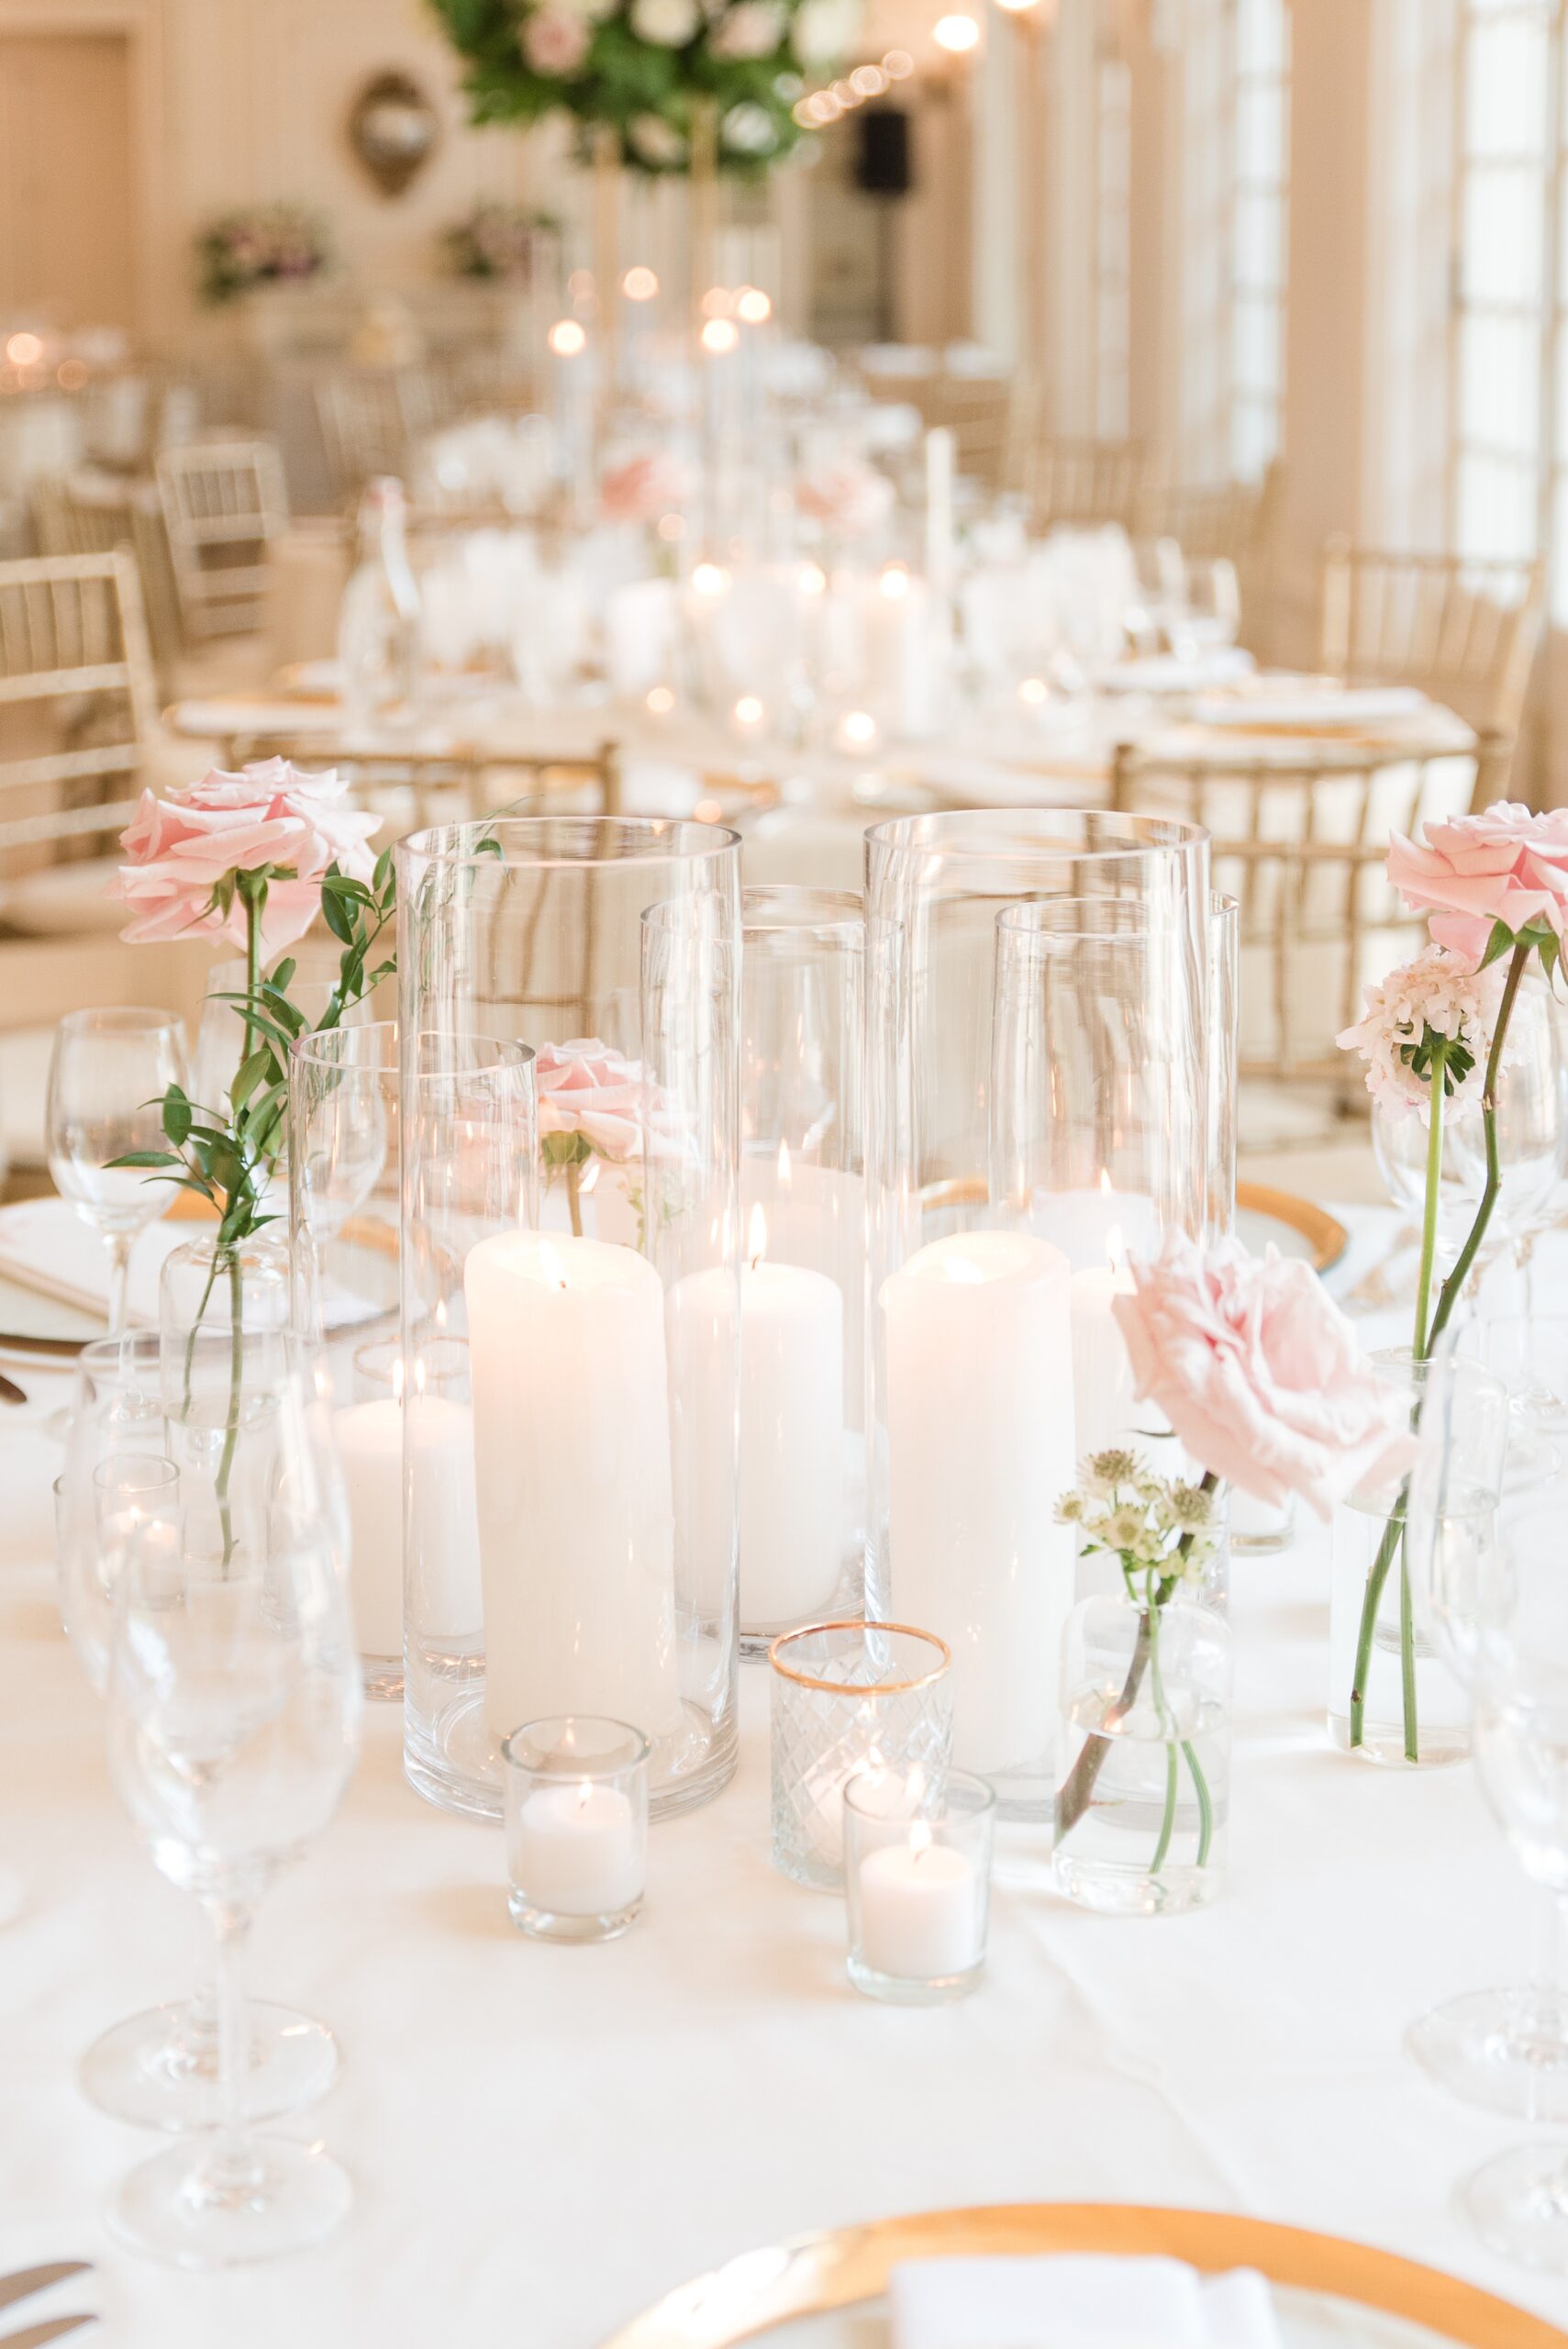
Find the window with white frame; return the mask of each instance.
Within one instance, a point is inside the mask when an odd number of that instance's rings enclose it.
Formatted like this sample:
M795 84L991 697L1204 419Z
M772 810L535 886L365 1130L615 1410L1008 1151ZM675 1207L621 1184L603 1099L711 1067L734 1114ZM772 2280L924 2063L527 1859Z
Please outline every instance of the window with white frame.
M1183 98L1182 246L1184 296L1183 468L1194 481L1259 477L1278 450L1281 430L1288 179L1289 14L1287 0L1191 0L1183 16L1180 52Z
M1561 41L1562 0L1462 0L1455 51L1451 372L1452 407L1449 492L1449 538L1454 551L1477 558L1529 559L1540 546L1545 515L1541 486L1553 464L1542 395L1550 395L1553 354L1544 329L1551 277L1561 145L1553 101Z

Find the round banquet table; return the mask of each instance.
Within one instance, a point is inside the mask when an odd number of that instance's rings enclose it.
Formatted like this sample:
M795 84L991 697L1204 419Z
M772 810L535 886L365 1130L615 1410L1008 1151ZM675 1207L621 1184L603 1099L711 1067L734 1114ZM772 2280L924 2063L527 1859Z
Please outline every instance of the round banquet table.
M39 2308L97 2307L108 2339L151 2349L587 2349L683 2277L797 2232L926 2208L1029 2200L1118 2200L1218 2208L1357 2238L1440 2266L1568 2325L1568 2289L1488 2256L1452 2210L1455 2180L1531 2128L1470 2111L1430 2087L1400 2048L1406 2022L1449 1993L1523 1977L1530 1959L1529 1897L1466 1768L1404 1776L1351 1765L1325 1742L1328 1538L1311 1530L1282 1558L1237 1561L1233 1573L1238 1675L1230 1864L1224 1897L1206 1913L1150 1922L1095 1919L1052 1896L1038 1835L1013 1828L1000 1837L989 1971L979 1994L948 2009L888 2009L845 1984L842 1903L787 1884L769 1865L766 1668L743 1672L740 1776L712 1806L654 1831L647 1911L622 1942L588 1950L530 1945L506 1920L499 1833L428 1809L403 1782L396 1711L371 1709L362 1759L339 1820L262 1905L250 1958L251 1985L331 2021L344 2055L334 2092L286 2132L326 2142L352 2168L358 2197L347 2231L327 2250L263 2268L195 2278L137 2263L116 2247L100 2215L106 2188L156 2141L101 2119L73 2087L74 2061L106 2024L190 1986L205 1951L198 1912L154 1874L107 1782L101 1716L61 1632L52 1590L50 1484L59 1453L36 1427L61 1387L25 1371L32 1402L0 1429L6 1499L0 1555L0 1864L22 1879L23 1904L0 1934L0 2271L75 2256L97 2270ZM1334 1285L1345 1293L1387 1251L1393 1218L1363 1210ZM1568 1241L1552 1241L1544 1278L1568 1276ZM1369 1343L1397 1334L1399 1318L1362 1324Z

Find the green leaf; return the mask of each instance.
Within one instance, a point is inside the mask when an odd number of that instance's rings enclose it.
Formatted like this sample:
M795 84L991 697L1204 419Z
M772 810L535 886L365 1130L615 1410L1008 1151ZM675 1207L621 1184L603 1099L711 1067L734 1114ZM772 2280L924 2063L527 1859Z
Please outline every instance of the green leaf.
M1512 949L1516 942L1514 932L1500 919L1496 922L1485 952L1478 967L1484 970Z
M132 1152L116 1157L106 1163L111 1168L165 1168L182 1164L180 1159L172 1152Z
M172 1084L164 1096L162 1109L162 1125L166 1136L177 1149L183 1147L189 1135L193 1119L192 1106L180 1085Z
M272 1049L256 1050L242 1063L230 1087L230 1099L235 1111L240 1110L255 1087L274 1065L274 1057Z
M328 929L346 947L354 943L355 930L352 918L338 894L324 885L321 898L323 916Z
M285 997L288 986L297 969L297 961L291 957L282 962L263 984L266 991Z

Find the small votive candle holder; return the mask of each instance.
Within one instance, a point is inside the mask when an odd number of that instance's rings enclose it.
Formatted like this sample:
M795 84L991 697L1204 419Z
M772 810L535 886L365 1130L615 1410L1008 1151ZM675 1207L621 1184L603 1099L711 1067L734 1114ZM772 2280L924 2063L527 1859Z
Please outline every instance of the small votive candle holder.
M862 1772L889 1773L921 1786L931 1799L940 1798L951 1759L952 1710L950 1649L937 1635L910 1626L846 1619L806 1626L775 1638L768 1651L772 1672L772 1809L773 1864L783 1874L807 1887L833 1892L844 1885L844 1787Z
M639 1731L615 1720L585 1716L564 1716L530 1722L516 1730L502 1743L509 1915L521 1932L536 1939L573 1943L609 1942L627 1931L642 1906L646 1872L650 1745Z
M873 1772L856 1776L845 1789L843 1806L850 1981L864 1995L888 2002L920 2005L948 2002L964 1997L977 1986L984 1968L995 1798L988 1782L967 1772L949 1771L940 1801L932 1804L922 1783L889 1792L888 1773Z

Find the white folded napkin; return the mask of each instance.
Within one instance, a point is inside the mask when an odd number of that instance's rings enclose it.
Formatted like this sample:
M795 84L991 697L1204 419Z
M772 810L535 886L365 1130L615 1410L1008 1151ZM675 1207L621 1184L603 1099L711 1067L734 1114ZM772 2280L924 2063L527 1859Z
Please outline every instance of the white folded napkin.
M1239 2270L1211 2278L1173 2258L1067 2254L930 2259L899 2265L891 2272L890 2289L895 2349L1284 2349L1268 2283L1255 2271Z
M108 1317L109 1262L106 1244L66 1200L45 1197L14 1204L0 1212L0 1274L17 1285L84 1312ZM139 1235L132 1255L128 1292L128 1313L133 1324L147 1325L158 1320L160 1275L167 1254L199 1232L190 1222L159 1220Z

